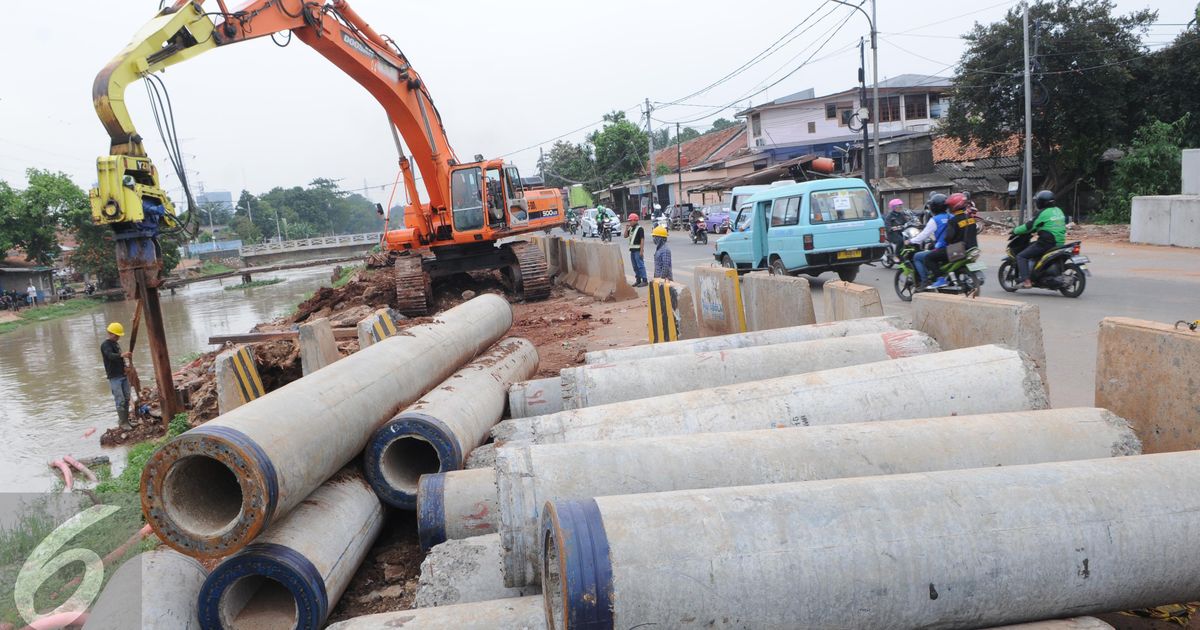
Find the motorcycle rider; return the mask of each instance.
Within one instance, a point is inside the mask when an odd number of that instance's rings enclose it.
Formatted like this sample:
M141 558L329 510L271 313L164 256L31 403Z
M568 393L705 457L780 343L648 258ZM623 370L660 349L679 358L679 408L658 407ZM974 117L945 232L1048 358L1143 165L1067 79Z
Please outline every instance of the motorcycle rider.
M931 268L937 270L950 261L946 249L949 245L959 242L964 242L967 249L977 246L977 233L974 219L966 215L967 197L961 193L954 193L945 199L944 228L940 232L934 249L926 253L923 262L927 269ZM934 290L948 285L948 281L946 277L940 277L927 287Z
M936 193L930 197L927 204L931 215L924 229L916 236L906 241L905 244L922 244L933 238L935 242L935 247L945 247L943 239L949 217L946 213L947 208L946 204L947 198L945 194ZM918 276L918 289L925 289L929 281L926 261L932 251L919 251L914 257L914 266Z
M1021 288L1032 289L1031 273L1034 262L1039 259L1047 252L1065 244L1066 232L1066 214L1057 206L1054 194L1049 190L1041 190L1035 196L1035 205L1040 212L1035 218L1014 228L1013 235L1034 234L1037 238L1016 256Z
M894 247L894 251L898 254L899 250L903 243L903 236L902 232L908 220L903 208L903 201L897 198L895 198L889 201L888 206L889 210L884 219L887 230L887 237ZM888 254L893 256L898 262L898 257L893 254Z

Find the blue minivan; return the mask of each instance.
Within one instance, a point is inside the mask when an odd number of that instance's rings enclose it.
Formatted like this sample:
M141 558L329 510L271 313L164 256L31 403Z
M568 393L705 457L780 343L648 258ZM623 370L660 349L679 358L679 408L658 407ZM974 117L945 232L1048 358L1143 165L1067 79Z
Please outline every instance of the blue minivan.
M886 248L885 228L872 192L860 178L834 178L807 182L776 184L757 191L734 208L733 231L715 243L715 258L723 266L743 271L766 269L777 275L804 273L814 277L825 271L835 271L841 280L852 281L863 263L880 259Z

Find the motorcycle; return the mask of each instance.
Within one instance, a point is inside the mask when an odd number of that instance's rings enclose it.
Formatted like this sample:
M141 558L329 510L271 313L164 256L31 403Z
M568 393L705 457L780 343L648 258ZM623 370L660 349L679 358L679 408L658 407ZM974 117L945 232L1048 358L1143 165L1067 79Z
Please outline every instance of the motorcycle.
M603 242L611 242L613 235L619 232L620 228L620 221L614 217L607 217L602 223L600 230L600 237Z
M940 293L971 295L977 294L985 281L983 272L988 267L978 260L982 252L978 247L967 250L964 258L941 265L934 277L946 277L948 282L945 286L937 288L927 288L922 290ZM894 288L900 300L910 302L914 293L918 292L917 275L913 258L920 249L919 245L907 244L901 249L899 266L894 279Z
M917 216L910 211L904 211L906 218L905 224L889 228L890 231L899 232L902 234L904 241L910 239L918 234L922 226L918 221ZM890 239L888 240L885 253L881 261L884 267L890 269L900 262L900 253L903 243L898 245Z
M692 225L691 238L693 244L708 244L708 238L705 220L701 217Z
M1081 255L1081 242L1076 241L1050 250L1041 257L1032 268L1030 280L1035 288L1056 290L1066 297L1076 298L1082 294L1086 286L1086 277L1091 274L1087 267L1090 259ZM1006 255L999 267L998 278L1001 287L1007 292L1016 292L1020 286L1016 255L1029 245L1032 235L1010 235L1007 245Z
M564 228L567 233L573 235L577 234L579 230L580 226L580 221L578 217L571 215L567 220Z

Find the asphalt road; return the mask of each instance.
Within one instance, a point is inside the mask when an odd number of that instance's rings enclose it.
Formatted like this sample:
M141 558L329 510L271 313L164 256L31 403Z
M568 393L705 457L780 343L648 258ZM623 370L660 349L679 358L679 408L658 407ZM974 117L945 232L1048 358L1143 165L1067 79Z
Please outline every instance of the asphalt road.
M996 280L996 272L1003 253L1004 239L998 236L983 236L980 241L984 251L983 261L989 265L982 296L1019 300L1038 305L1041 315L1052 401L1055 407L1088 406L1093 404L1098 323L1106 316L1123 316L1170 323L1180 320L1200 320L1200 250L1092 242L1083 242L1082 253L1091 259L1091 274L1084 294L1077 299L1065 298L1058 293L1041 290L1021 291L1011 295L1002 290ZM671 232L671 242L675 280L692 284L692 267L714 265L713 246L718 236L710 235L709 245L693 245L684 232ZM880 293L886 314L911 317L911 305L900 300L893 290L894 270L863 265L856 282L876 287ZM815 279L810 278L818 320L824 320L822 288L825 281L837 279L835 274L827 273ZM648 245L646 256L648 272L653 273L652 245ZM631 265L626 259L626 269L632 279Z

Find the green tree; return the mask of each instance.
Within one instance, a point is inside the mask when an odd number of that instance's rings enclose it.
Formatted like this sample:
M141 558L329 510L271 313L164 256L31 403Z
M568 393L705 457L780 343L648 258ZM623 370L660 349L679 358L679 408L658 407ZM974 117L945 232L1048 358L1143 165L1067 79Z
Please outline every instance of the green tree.
M1174 120L1188 112L1200 111L1200 90L1195 89L1200 83L1200 54L1200 24L1194 23L1174 40L1171 45L1151 54L1137 71L1139 78L1137 83L1140 95L1132 115L1137 120ZM1189 117L1184 132L1184 146L1193 147L1200 146L1200 116Z
M679 144L684 143L699 137L703 134L693 128L689 127L683 127L680 131L678 135L673 138L671 144Z
M20 246L29 261L48 266L61 253L57 233L59 229L67 226L74 215L85 211L90 217L90 207L86 194L64 174L37 169L27 169L28 186L18 193L6 183L0 181L0 245L5 250Z
M231 228L234 233L244 244L256 244L261 242L263 237L262 232L257 225L246 216L236 216L231 223Z
M1043 0L1030 6L1030 20L1038 25L1036 32L1039 66L1033 82L1040 102L1033 112L1034 165L1045 178L1043 186L1061 193L1094 172L1103 152L1128 140L1135 125L1127 113L1144 99L1129 64L1142 56L1141 40L1146 25L1156 19L1156 12L1145 10L1116 16L1112 0ZM1013 7L1000 22L975 26L964 38L967 44L954 83L953 101L943 128L949 135L984 146L995 144L1024 129L1024 108L1022 86L1022 8Z
M706 133L723 130L730 127L740 125L741 123L723 118L719 118L713 122L712 126Z
M632 178L640 174L644 174L648 160L648 147L646 133L626 118L623 111L616 111L604 115L605 124L601 130L593 132L587 139L593 145L598 179L601 187Z
M540 159L539 168L545 173L546 185L552 187L565 187L573 184L580 183L590 186L598 183L596 176L596 165L592 157L590 147L586 144L579 144L563 141L557 141L545 155Z
M1190 115L1186 114L1175 122L1169 123L1153 120L1137 130L1133 141L1122 158L1116 163L1109 187L1104 196L1105 206L1101 218L1106 221L1125 223L1130 221L1131 197L1142 195L1160 195L1179 194L1181 185L1181 149Z

